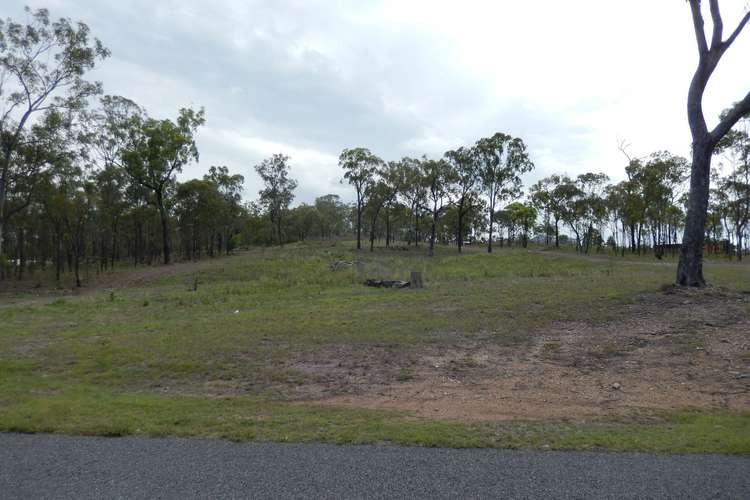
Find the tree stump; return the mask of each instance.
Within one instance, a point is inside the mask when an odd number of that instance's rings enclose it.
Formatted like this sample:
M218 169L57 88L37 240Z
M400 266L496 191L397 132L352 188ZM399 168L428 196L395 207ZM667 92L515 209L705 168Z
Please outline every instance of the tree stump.
M410 288L415 289L421 289L424 287L422 277L422 273L418 271L412 271L410 277Z

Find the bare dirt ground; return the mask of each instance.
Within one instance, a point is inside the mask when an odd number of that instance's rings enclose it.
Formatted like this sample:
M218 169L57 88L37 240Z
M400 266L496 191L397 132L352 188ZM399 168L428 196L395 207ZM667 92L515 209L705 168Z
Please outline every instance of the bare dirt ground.
M605 324L570 323L556 324L533 335L530 345L502 347L489 336L460 339L455 343L404 350L403 346L344 346L300 354L289 367L307 375L305 384L285 391L290 398L324 405L403 410L422 416L441 419L484 420L562 418L645 417L663 410L705 409L709 410L750 411L750 296L715 289L693 290L670 288L662 293L639 297L634 303L624 305L620 320Z

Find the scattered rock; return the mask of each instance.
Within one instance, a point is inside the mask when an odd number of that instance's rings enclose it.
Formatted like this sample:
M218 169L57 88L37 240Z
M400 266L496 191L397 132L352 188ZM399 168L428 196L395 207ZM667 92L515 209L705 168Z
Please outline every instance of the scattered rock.
M742 379L749 379L750 377L750 373L744 373L736 376L735 378L739 380Z
M615 390L620 390L621 388L621 384L617 382L614 382L611 387Z

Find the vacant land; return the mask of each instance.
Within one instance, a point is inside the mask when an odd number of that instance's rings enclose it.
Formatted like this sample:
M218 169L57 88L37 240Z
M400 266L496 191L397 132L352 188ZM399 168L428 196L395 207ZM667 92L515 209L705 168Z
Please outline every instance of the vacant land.
M750 266L723 262L706 264L712 288L697 291L672 288L673 265L648 261L588 258L549 252L500 249L490 256L475 248L460 256L445 247L431 260L420 250L397 249L355 253L347 243L329 243L254 250L223 259L115 273L97 278L79 293L15 286L0 294L0 430L101 434L198 435L248 439L347 442L393 442L430 445L632 449L750 453ZM424 272L425 290L374 289L362 286L364 278L407 278L413 269ZM363 265L331 270L331 262L360 260Z

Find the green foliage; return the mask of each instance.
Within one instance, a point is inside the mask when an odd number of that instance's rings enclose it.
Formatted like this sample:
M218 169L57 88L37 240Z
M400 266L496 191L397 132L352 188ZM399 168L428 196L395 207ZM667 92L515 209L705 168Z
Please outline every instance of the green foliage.
M90 40L88 26L82 22L74 23L65 17L52 22L46 9L32 10L27 7L26 12L30 19L29 24L24 25L9 19L0 22L0 72L2 79L0 86L0 99L3 111L0 117L0 256L4 250L4 234L7 222L30 205L36 186L44 177L44 170L48 165L69 152L66 143L70 136L71 123L78 121L88 98L101 92L101 85L84 80L84 75L110 54L98 39ZM35 123L34 117L42 115Z
M264 189L259 192L259 203L266 211L271 221L277 244L282 244L284 240L282 232L282 221L294 196L293 192L297 185L297 181L289 177L290 166L288 164L289 157L282 154L276 154L269 158L264 160L254 167L264 184Z

